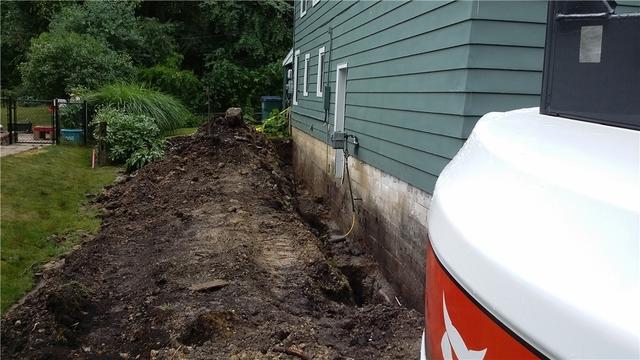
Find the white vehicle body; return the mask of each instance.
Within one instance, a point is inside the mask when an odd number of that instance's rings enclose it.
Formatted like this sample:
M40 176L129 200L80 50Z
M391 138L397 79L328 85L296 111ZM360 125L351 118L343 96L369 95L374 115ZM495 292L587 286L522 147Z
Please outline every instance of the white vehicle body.
M548 358L640 359L640 131L539 114L537 107L501 113L489 113L481 118L463 147L441 174L435 189L428 220L431 245L437 259L460 287L481 307L522 341ZM465 321L447 297L447 310L455 324ZM500 344L476 344L477 349L487 348L486 359L491 358L493 348ZM426 337L442 338L443 334L429 334L430 321L427 313ZM474 336L460 330L461 339Z

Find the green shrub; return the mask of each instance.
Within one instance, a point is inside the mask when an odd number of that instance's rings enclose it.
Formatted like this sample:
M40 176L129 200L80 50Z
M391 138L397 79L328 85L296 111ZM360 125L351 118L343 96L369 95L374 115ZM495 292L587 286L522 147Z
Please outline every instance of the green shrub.
M142 39L142 44L133 51L132 57L135 62L144 66L151 66L159 63L176 51L176 42L174 38L175 26L171 23L161 23L158 19L138 17L138 27L140 35Z
M289 131L287 117L288 108L281 112L280 113L277 109L273 109L271 113L269 118L265 120L262 124L256 127L257 131L262 132L268 135L278 137L289 137Z
M70 129L74 129L83 128L83 112L84 108L82 103L72 102L59 107L59 115L62 128Z
M136 3L128 1L88 1L81 4L71 3L53 15L50 25L50 32L86 34L100 41L116 51L125 52L141 44L142 40L137 30L135 13Z
M190 117L186 122L184 126L184 127L189 128L196 128L200 126L206 122L206 114L202 115L195 115Z
M134 70L129 56L118 53L110 49L104 43L89 36L63 32L55 33L44 33L32 40L26 62L19 65L25 92L43 99L59 98L66 97L74 87L83 87L89 89L95 89L108 83L131 78Z
M151 146L153 147L139 149L134 152L125 163L125 167L127 171L131 171L139 169L145 165L154 161L161 159L164 155L164 150L163 146L157 145Z
M182 55L175 53L161 64L148 68L143 68L138 70L138 80L149 87L171 95L177 98L186 106L191 110L199 112L203 110L206 101L203 91L201 82L192 71L184 70L180 70L180 65L182 61Z
M257 125L261 123L255 118L255 114L253 110L250 106L249 106L242 108L243 110L243 120L247 123L253 125Z
M283 78L282 60L292 46L291 39L293 2L281 0L271 0L267 1L203 1L199 6L208 20L207 33L213 35L211 40L207 39L201 46L203 50L204 70L202 78L203 84L211 89L211 107L213 111L223 111L230 107L241 107L245 113L251 107L256 113L260 113L260 96L275 95L282 93ZM195 56L190 56L184 51L187 59L192 60Z
M150 66L160 62L175 50L174 27L171 23L163 23L154 18L136 17L136 10L140 7L141 1L85 1L80 3L66 2L60 11L52 15L50 26L50 32L70 32L89 35L105 44L116 51L129 54L136 65Z
M189 110L178 100L171 96L160 92L148 89L141 85L137 84L118 83L105 86L98 90L87 94L86 99L92 106L97 107L109 106L120 110L128 114L144 115L151 118L162 132L167 132L182 127L190 122L193 116Z
M124 163L127 171L132 171L138 169L148 163L161 158L164 154L164 140L161 136L160 130L154 121L148 116L141 114L130 114L114 108L106 107L98 110L94 122L97 123L107 122L107 130L106 137L102 140L106 142L108 154L108 158L115 163ZM97 125L94 135L98 140L100 136Z
M207 65L207 71L202 78L202 84L211 88L211 103L212 109L225 110L229 107L242 107L246 113L248 109L252 109L256 112L260 112L260 96L278 94L282 91L282 70L280 61L255 68L250 68L231 60L211 56L212 60Z

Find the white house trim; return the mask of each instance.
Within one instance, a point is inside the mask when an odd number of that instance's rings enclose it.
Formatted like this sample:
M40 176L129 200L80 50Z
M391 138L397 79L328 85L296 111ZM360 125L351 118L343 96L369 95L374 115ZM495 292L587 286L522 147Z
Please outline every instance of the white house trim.
M297 96L298 88L297 90L298 72L298 62L300 53L300 49L295 51L293 69L294 70L293 79L293 105L298 105Z
M346 98L347 63L337 65L336 70L336 94L334 106L334 131L345 132L345 120ZM335 177L339 179L343 179L344 168L345 164L344 160L344 151L341 149L336 149L335 156Z
M312 0L312 6L314 6L320 2L320 0Z
M308 96L308 65L310 57L310 54L306 53L308 54L305 54L304 65L304 79L303 94L304 96Z
M325 47L321 47L318 52L317 81L316 92L316 96L318 97L322 97L323 95L323 82L324 66L323 68L324 59Z
M307 1L309 0L300 0L300 18L301 18L306 14L307 10Z
M282 65L283 67L292 63L293 59L293 49L290 49L290 50L287 55L283 61Z

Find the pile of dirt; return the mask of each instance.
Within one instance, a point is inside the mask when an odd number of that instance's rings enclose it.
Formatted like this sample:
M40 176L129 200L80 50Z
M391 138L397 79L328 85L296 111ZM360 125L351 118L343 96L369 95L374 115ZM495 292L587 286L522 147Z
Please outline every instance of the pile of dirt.
M133 175L123 176L95 199L103 210L103 224L100 233L45 272L40 285L19 304L4 314L2 330L2 358L59 359L81 358L100 359L285 359L293 357L315 359L395 359L416 358L423 324L420 315L399 305L391 288L359 245L348 240L333 244L325 240L332 227L331 216L322 204L298 193L290 172L277 157L273 146L253 130L243 126L231 128L213 120L193 136L176 138L171 141L166 158L145 167Z

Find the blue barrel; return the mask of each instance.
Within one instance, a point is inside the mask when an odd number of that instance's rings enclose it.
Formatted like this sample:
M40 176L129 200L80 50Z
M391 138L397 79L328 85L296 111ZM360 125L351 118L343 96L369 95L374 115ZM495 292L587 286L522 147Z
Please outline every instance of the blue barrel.
M281 96L261 96L261 110L262 122L271 116L270 115L273 109L281 110L282 100Z
M60 129L61 136L64 141L67 142L75 144L82 144L83 142L83 137L84 133L82 129Z

